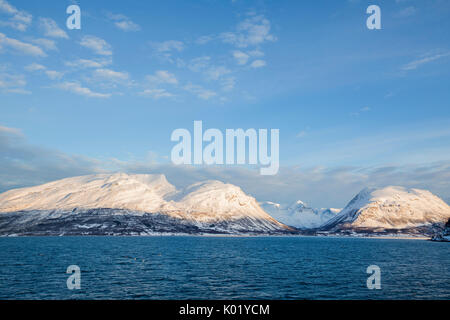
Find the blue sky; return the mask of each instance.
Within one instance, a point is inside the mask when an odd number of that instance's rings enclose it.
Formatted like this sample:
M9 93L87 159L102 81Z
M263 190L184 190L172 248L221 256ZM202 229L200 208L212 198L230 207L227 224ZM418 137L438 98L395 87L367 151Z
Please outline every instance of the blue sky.
M272 196L267 190L276 190L272 199L286 202L300 198L317 206L342 206L353 194L366 185L399 184L430 189L448 201L450 197L450 105L450 2L444 0L338 1L102 1L38 1L0 0L0 141L2 189L34 184L72 175L111 170L142 172L165 171L181 182L195 180L191 175L204 178L215 178L237 183L260 200ZM178 128L192 129L194 120L202 120L205 128L280 128L280 175L263 180L242 168L187 168L182 172L170 166L171 132ZM65 25L67 5L78 3L82 12L82 30L68 30ZM366 8L371 4L379 4L382 14L382 30L368 30ZM324 201L323 193L331 194ZM287 177L296 179L287 183Z

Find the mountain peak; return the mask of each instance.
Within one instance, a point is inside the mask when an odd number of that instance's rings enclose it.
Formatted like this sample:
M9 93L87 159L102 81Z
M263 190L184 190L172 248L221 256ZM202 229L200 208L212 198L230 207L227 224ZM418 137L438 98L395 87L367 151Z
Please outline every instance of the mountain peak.
M261 203L262 208L277 220L286 224L302 229L316 228L322 225L336 215L341 210L329 208L321 209L316 209L309 207L305 202L298 200L288 206L284 206L273 202L267 201Z
M442 200L427 190L415 189L410 189L398 186L388 186L380 189L370 188L366 188L356 195L338 215L323 226L324 229L337 228L364 229L404 229L413 228L424 225L430 225L436 223L441 223L450 218L450 207Z

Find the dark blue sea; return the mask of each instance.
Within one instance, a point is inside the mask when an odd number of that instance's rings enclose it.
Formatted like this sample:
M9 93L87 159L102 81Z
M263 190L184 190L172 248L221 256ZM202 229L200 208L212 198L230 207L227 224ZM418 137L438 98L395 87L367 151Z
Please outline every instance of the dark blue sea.
M313 237L25 237L21 238L0 238L0 299L450 299L450 244L416 240L403 240ZM78 265L81 271L81 290L69 290L66 283L67 277L66 270L69 265ZM367 288L366 281L369 276L366 272L368 265L378 265L381 271L381 290Z

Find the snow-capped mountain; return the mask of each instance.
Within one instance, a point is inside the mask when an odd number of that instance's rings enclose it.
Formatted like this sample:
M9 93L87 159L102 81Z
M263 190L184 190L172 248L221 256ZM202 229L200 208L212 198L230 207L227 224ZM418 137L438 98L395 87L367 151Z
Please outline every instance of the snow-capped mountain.
M304 201L299 200L288 206L284 206L280 204L268 201L261 203L261 207L273 217L279 221L291 226L301 229L310 229L317 228L335 216L341 209L328 208L326 209L316 209L309 207Z
M407 189L402 187L391 186L381 189L365 189L355 196L339 214L319 228L323 230L339 231L350 230L354 232L380 232L413 233L430 234L438 227L444 224L450 217L450 207L442 200L428 191L416 189Z
M99 174L65 179L34 187L13 190L0 194L0 235L13 234L141 234L168 233L278 233L293 232L291 228L277 221L261 209L255 199L245 194L239 187L217 181L208 181L195 184L179 191L167 181L164 175Z

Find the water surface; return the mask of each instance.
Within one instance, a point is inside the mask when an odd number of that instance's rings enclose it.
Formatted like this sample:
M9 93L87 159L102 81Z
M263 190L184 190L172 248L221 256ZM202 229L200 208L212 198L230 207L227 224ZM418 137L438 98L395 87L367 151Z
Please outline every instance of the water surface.
M0 299L450 299L450 244L416 240L367 239L315 237L25 237L21 238L0 238ZM370 265L378 265L381 269L381 290L369 290L366 286L366 268ZM78 265L81 270L81 290L68 291L66 270L69 265Z

